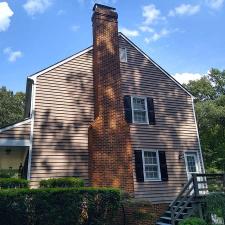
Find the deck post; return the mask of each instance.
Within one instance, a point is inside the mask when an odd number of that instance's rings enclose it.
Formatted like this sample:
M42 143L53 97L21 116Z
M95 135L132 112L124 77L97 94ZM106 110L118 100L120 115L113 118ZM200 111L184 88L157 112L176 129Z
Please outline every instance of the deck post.
M223 191L225 191L225 172L223 175Z
M192 174L193 179L194 193L195 197L198 197L199 195L199 190L198 186L197 175L196 174Z

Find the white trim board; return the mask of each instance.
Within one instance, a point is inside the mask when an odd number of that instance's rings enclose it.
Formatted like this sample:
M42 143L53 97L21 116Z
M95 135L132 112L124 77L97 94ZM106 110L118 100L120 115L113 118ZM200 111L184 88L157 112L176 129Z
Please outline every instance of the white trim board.
M123 34L120 32L119 31L119 36L121 36L123 38L137 50L147 59L153 64L162 72L174 82L189 95L193 98L196 98L187 90L175 79L167 72L154 61L146 54L137 46Z
M31 121L30 134L30 138L29 142L30 142L29 148L28 163L27 177L29 181L31 177L31 168L32 158L33 142L34 125L35 108L36 92L36 78L35 76L33 77L28 78L34 81L32 85L32 89L31 104Z
M0 129L0 133L11 129L17 127L28 123L31 122L31 119L27 119L21 122L16 123L7 127Z
M0 139L0 146L9 147L26 146L30 146L30 140L28 139L17 139L19 140L11 139Z
M65 59L60 61L53 65L48 67L47 68L40 71L32 75L28 76L28 78L30 78L34 79L42 74L47 72L67 62L75 58L80 56L89 51L93 49L93 47L91 46L87 48L82 51L78 52L78 53L71 56Z
M201 162L201 166L203 171L201 172L205 173L205 168L203 156L201 145L199 134L197 122L196 116L194 103L194 99L192 97L192 106L194 118L196 130L198 143L200 155Z

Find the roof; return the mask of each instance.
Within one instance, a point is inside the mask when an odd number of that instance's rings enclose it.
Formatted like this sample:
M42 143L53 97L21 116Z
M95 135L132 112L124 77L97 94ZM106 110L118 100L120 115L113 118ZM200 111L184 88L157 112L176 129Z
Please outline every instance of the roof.
M26 124L32 121L31 120L30 118L26 118L22 121L17 121L16 123L10 124L0 128L0 133L11 129L17 127L21 125L22 125Z
M119 31L119 36L120 36L126 40L129 43L138 51L147 59L152 63L167 76L174 82L189 95L193 98L195 97L183 86L166 71L160 66L143 51L129 39L123 34L120 32ZM33 79L34 79L42 74L47 72L69 61L84 54L89 51L93 49L93 46L91 46L71 56L56 63L36 73L32 75L28 76L28 78Z

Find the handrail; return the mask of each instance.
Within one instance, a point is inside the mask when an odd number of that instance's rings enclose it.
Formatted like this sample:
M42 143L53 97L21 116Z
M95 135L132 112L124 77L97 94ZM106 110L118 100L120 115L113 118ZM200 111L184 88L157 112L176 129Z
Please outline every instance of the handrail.
M193 178L190 178L189 180L183 188L177 197L170 205L171 208L179 199L190 185L193 181Z
M188 196L194 188L194 186L192 185L191 188L189 188L192 183L193 185L193 178L193 177L189 179L189 180L183 188L175 200L171 203L170 207L171 211L171 219L172 225L175 225L175 222L176 220L180 215L183 211L185 209L182 209L178 212L178 210L176 209L180 209L179 208L183 203ZM188 191L183 197L183 195L188 189ZM179 203L176 207L176 204L179 200ZM178 213L178 217L176 214L177 211ZM186 208L186 204L185 202L185 206ZM188 202L187 204L189 204Z

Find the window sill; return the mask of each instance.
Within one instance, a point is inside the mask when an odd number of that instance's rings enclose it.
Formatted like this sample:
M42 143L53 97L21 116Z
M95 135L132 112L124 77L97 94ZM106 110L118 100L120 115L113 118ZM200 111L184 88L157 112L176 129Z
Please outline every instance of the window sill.
M147 122L140 123L136 122L133 121L132 124L139 125L149 125L149 123Z
M159 179L157 180L145 179L144 182L161 182L163 180Z

